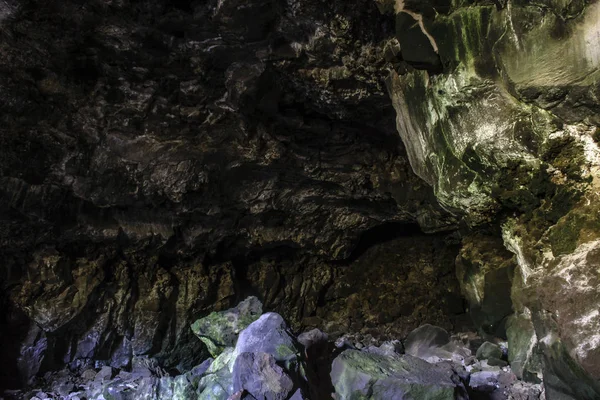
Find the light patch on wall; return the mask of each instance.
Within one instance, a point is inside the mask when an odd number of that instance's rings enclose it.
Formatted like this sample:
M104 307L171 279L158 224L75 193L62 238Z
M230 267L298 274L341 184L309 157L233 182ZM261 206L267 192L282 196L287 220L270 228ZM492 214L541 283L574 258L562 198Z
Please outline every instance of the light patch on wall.
M589 6L585 21L582 27L584 31L583 39L584 38L586 60L595 68L600 67L600 45L599 47L600 39L600 4L597 3Z
M522 248L523 246L522 239L513 232L513 226L515 223L515 221L510 221L502 226L502 235L505 246L511 252L516 255L517 259L517 263L520 269L524 284L526 284L529 277L533 272L533 270L530 265L525 256Z

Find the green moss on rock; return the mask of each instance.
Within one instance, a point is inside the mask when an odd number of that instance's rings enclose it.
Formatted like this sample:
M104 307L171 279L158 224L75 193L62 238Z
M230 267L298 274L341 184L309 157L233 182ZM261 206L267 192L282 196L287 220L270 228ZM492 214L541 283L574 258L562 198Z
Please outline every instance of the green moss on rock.
M347 350L334 360L331 375L336 394L336 398L340 400L352 400L359 399L380 400L396 398L427 400L445 400L455 399L455 394L460 390L451 378L453 373L449 370L439 366L430 364L420 359L411 356L389 357L353 350Z
M555 139L549 140L545 151L541 158L562 172L570 178L576 180L581 180L581 167L587 163L584 152L583 145L570 136L563 136Z
M596 204L589 204L572 210L554 226L550 229L548 237L550 242L552 251L554 256L572 253L581 243L594 240L600 237L600 207Z
M207 316L196 321L192 324L191 328L195 335L199 337L207 347L213 357L217 357L225 348L234 346L239 333L249 325L260 317L262 310L262 305L256 297L249 297L234 308L220 312L213 312Z
M477 68L482 76L491 76L496 74L496 68L482 59L490 59L489 54L490 47L488 39L491 19L494 7L490 6L462 7L448 16L439 16L431 25L430 29L437 42L440 56L444 64L456 65L460 63Z

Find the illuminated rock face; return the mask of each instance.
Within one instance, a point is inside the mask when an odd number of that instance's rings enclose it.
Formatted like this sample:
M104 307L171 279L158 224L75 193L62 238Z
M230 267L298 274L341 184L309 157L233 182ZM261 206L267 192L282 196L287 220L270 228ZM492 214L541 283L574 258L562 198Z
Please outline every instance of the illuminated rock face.
M595 398L599 396L598 350L598 261L596 256L600 226L597 215L597 184L599 165L597 96L600 91L600 69L597 40L600 27L600 5L581 2L507 2L471 4L455 2L449 10L429 15L430 7L413 5L412 10L426 17L424 27L432 38L444 69L441 73L392 71L387 83L397 114L397 126L415 172L432 186L440 202L446 209L464 217L472 229L465 238L457 263L457 276L477 322L496 333L512 310L516 313L508 327L516 349L520 346L526 350L514 355L523 358L521 367L540 363L548 397L553 398L563 391L573 398ZM500 300L508 298L511 292L512 306ZM582 383L571 388L571 380Z
M136 357L153 357L164 367L187 371L209 355L189 327L197 319L225 309L249 295L256 295L268 310L277 310L296 328L318 327L336 335L348 332L402 338L422 323L433 323L453 332L461 326L464 298L475 326L485 333L508 337L520 379L544 379L547 398L563 392L574 398L598 398L600 370L598 275L600 131L600 3L583 1L392 1L322 2L314 0L279 2L269 0L189 2L70 1L53 4L8 0L0 3L0 111L0 303L5 365L3 381L26 383L35 374L64 367L85 368L98 363L127 368Z

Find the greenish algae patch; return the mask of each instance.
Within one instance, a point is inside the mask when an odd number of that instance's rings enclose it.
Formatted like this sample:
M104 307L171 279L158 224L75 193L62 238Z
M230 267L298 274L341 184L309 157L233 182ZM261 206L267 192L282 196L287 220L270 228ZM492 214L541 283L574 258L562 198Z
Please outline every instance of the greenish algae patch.
M572 253L580 244L600 238L600 205L590 202L589 204L575 208L557 222L558 223L550 229L548 236L553 254L555 256Z
M281 359L286 359L296 354L295 350L292 348L283 344L281 344L277 346L276 350L277 356Z
M491 57L489 51L491 47L489 43L490 29L490 24L494 7L488 6L476 6L460 8L448 16L438 15L429 28L438 43L439 53L444 64L456 66L457 64L461 63L468 67L474 67L479 59L483 57L487 58Z
M222 326L223 318L222 313L213 312L201 320L194 321L191 327L192 330L200 339L206 345L208 350L213 357L218 356L228 344L227 343L228 339L226 331L225 333Z
M353 350L347 350L334 360L332 371L332 382L335 388L336 394L340 400L368 399L373 400L382 400L392 398L404 398L426 400L447 400L454 399L456 386L445 371L422 360L409 356L402 356L394 358Z
M217 357L225 348L234 346L240 332L253 322L259 318L262 312L262 305L257 298L251 296L242 302L236 307L225 311L213 312L207 316L196 321L190 326L195 335L199 337L206 346L213 357Z

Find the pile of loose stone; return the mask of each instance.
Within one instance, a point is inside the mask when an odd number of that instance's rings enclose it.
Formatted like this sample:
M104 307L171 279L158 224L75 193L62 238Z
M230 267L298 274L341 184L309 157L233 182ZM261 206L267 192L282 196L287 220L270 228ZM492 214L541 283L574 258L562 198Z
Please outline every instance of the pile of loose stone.
M234 308L223 312L215 312L193 323L192 330L206 345L213 356L184 374L170 376L152 359L134 357L130 371L112 369L109 365L76 373L66 370L48 374L39 382L45 389L13 394L17 398L36 399L106 399L204 399L241 400L358 399L494 399L532 400L544 398L542 384L519 381L508 364L506 343L485 341L471 333L451 336L441 328L426 324L413 331L403 343L396 341L378 342L347 336L331 341L326 334L317 329L294 336L280 315L269 312L262 315L262 304L252 296Z

